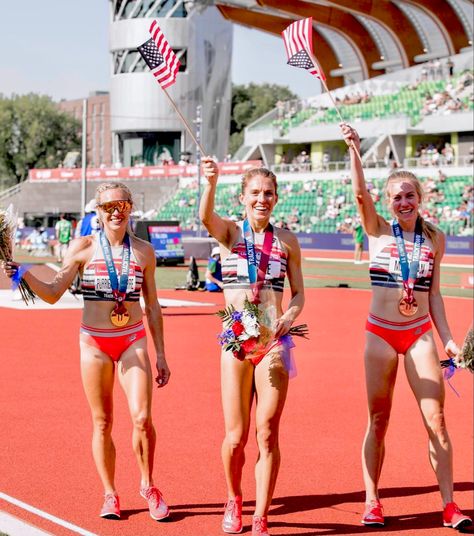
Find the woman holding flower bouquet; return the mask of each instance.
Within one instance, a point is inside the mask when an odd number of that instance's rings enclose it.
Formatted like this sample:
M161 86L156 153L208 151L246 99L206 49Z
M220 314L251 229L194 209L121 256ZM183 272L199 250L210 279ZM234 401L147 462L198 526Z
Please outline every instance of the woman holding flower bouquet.
M128 225L133 204L130 190L123 183L103 183L97 188L96 197L101 230L98 234L80 237L72 241L67 251L61 268L52 281L43 281L14 262L5 262L5 274L13 278L22 277L35 293L48 303L55 303L70 286L77 274L81 274L84 306L80 331L80 363L83 386L91 410L93 427L92 447L93 455L105 494L100 516L109 519L120 518L120 508L114 480L116 454L112 437L114 376L116 372L127 399L133 424L132 441L141 476L140 493L147 501L151 517L158 521L168 516L169 510L153 480L152 476L156 436L151 417L152 373L147 351L147 340L139 298L143 294L148 325L156 353L157 381L158 388L166 385L170 375L164 352L162 313L157 298L154 275L156 262L153 247L132 234Z
M423 196L422 184L411 172L398 170L390 174L385 187L387 204L393 218L390 223L377 213L373 200L367 189L359 155L360 140L355 130L343 123L340 128L349 145L353 190L364 229L369 237L370 275L373 295L366 327L365 365L369 415L369 420L362 451L363 470L366 492L366 505L362 520L364 525L384 525L383 509L379 499L378 487L385 451L384 439L388 426L398 365L398 354L404 355L404 365L409 383L418 403L429 439L429 458L437 478L443 502L443 524L448 527L459 528L471 524L471 519L462 514L453 499L452 447L446 427L443 408L445 395L442 372L433 336L432 319L449 357L454 359L460 352L451 335L440 290L440 264L445 250L445 237L441 231L421 217L419 211Z
M267 516L276 482L280 461L279 443L278 439L280 418L284 407L291 368L290 348L292 347L291 334L302 335L306 332L303 326L291 327L304 306L304 293L300 248L296 236L289 231L272 226L269 221L278 198L276 176L265 168L251 169L243 176L240 200L245 209L245 219L239 223L221 217L213 210L218 177L218 168L211 158L203 158L203 167L207 183L201 199L200 218L211 235L218 240L221 251L223 284L226 309L220 313L225 325L219 340L222 346L221 367L221 387L225 429L222 454L228 494L222 526L225 533L239 533L242 529L242 497L241 480L245 457L244 449L248 439L252 401L256 398L256 432L259 454L255 469L256 487L256 505L253 519L252 536L268 536ZM282 307L283 288L286 274L290 283L291 299L285 312Z

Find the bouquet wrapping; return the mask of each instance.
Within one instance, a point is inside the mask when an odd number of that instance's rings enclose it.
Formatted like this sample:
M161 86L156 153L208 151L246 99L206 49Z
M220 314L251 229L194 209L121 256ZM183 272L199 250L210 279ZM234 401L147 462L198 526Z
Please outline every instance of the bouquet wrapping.
M254 362L263 357L274 346L279 342L275 340L276 311L275 306L251 303L246 297L243 310L239 311L232 305L223 310L218 311L217 315L223 320L223 330L218 337L219 342L223 349L232 352L235 358L241 360L248 359ZM308 329L306 324L291 327L288 335L307 337Z
M6 211L0 211L0 260L4 262L11 262L13 259L13 250L15 241L16 227L16 223L17 219L13 211L12 205L10 205ZM18 271L12 279L12 286L14 290L18 288L24 302L28 305L30 301L34 302L35 295L31 288L22 277L23 273L26 271L24 266L18 269Z
M472 373L474 373L474 330L472 325L465 338L460 352L456 357L447 359L441 361L441 367L445 369L445 377L450 374L450 378L454 373L455 369L464 369L468 370Z

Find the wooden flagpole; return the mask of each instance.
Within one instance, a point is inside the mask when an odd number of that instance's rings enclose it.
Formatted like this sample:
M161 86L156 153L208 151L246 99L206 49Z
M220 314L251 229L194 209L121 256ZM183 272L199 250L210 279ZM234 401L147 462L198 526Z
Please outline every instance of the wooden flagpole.
M342 116L338 107L323 77L319 77L323 86L334 106L339 118L342 123L346 123ZM313 53L306 50L315 67L316 67L322 75L323 72L316 58ZM363 163L359 152L352 141L346 142L348 146L352 147L358 158L363 168Z
M204 158L207 154L199 142L196 138L190 126L181 112L176 105L174 101L166 90L166 89L162 87L163 90L170 103L180 118L191 137L201 153Z

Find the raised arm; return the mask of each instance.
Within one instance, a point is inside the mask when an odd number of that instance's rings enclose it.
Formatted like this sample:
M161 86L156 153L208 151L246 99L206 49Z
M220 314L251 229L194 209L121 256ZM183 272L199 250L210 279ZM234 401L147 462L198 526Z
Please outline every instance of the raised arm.
M382 217L378 215L372 198L366 186L361 160L357 153L360 153L360 139L357 132L349 125L345 123L341 123L341 130L344 137L349 146L350 159L351 163L351 176L352 186L356 202L357 209L360 215L362 224L366 233L375 236L379 235L380 224L384 221Z
M215 211L215 199L218 177L218 167L211 157L204 157L202 160L204 174L207 180L200 202L199 213L200 218L210 235L214 237L217 241L228 248L233 242L234 234L236 231L236 227L235 223L219 216Z
M22 277L39 297L46 302L52 304L56 303L71 285L85 258L85 253L90 244L90 238L83 237L72 241L67 251L61 268L50 282L46 282L40 279L30 270L24 273ZM18 269L20 265L17 263L9 262L5 264L4 270L7 276L12 277Z

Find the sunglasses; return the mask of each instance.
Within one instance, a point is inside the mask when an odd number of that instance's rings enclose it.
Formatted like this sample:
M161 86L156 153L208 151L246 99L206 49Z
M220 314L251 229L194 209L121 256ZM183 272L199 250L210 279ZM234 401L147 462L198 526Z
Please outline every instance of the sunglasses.
M132 202L128 200L120 200L116 201L112 201L103 203L98 205L103 211L111 215L116 211L122 213L130 211L132 206Z

